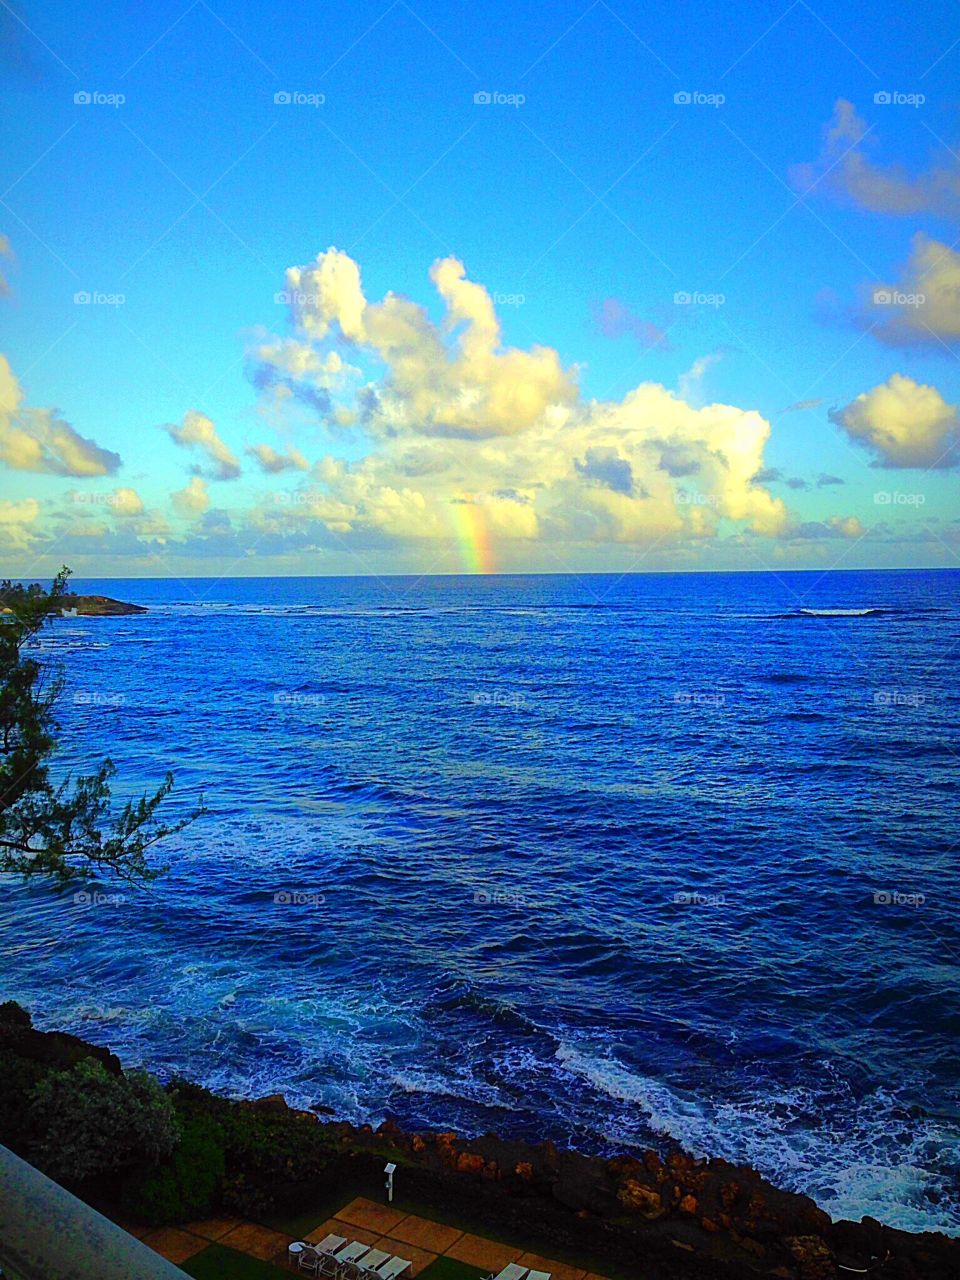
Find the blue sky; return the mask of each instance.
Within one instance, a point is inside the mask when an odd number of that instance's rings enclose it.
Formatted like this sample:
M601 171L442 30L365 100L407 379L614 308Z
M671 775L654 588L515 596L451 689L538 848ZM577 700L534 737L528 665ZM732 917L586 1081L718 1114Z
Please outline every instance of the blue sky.
M97 575L873 566L957 564L956 432L960 185L960 23L947 4L653 4L461 5L380 3L311 10L292 4L70 4L50 0L2 8L6 112L0 229L9 243L0 320L7 371L0 416L4 487L0 549L6 573L41 574L63 561ZM288 267L306 268L335 246L311 279L319 292L287 307ZM401 307L377 308L388 293L417 303L416 335L397 338ZM451 259L464 265L438 293L430 268ZM367 318L344 333L356 304Z

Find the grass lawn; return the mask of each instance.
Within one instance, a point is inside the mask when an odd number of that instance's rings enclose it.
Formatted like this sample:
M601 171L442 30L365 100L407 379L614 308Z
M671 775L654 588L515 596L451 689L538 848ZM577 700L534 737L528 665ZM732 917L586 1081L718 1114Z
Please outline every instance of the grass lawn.
M423 1280L480 1280L490 1274L473 1266L449 1257L441 1257L419 1274Z
M345 1200L341 1194L328 1201L321 1201L307 1212L295 1215L281 1213L260 1215L257 1220L260 1224L287 1235L293 1240L304 1239L316 1226L335 1215L353 1196Z
M291 1240L304 1238L315 1226L336 1215L338 1211L353 1199L360 1196L379 1201L383 1200L383 1185L380 1177L355 1180L353 1184L341 1187L329 1196L320 1196L307 1212L291 1214L280 1211L270 1214L259 1215L257 1221L270 1228L289 1235Z
M288 1268L281 1268L218 1244L213 1244L181 1265L182 1269L196 1280L276 1280L280 1277L289 1277L291 1273Z

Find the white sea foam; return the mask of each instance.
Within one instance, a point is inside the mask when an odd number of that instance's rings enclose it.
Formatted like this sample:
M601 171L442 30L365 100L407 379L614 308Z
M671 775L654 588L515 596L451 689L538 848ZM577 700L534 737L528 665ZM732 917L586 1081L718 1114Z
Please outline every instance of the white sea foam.
M719 1157L753 1166L774 1183L811 1196L834 1219L874 1216L905 1231L938 1230L960 1235L960 1212L955 1204L932 1205L927 1193L935 1193L939 1179L929 1169L940 1160L946 1165L960 1136L934 1117L906 1118L911 1113L898 1108L894 1097L880 1090L860 1100L851 1113L848 1103L835 1127L829 1116L829 1101L804 1088L759 1091L751 1100L705 1099L697 1103L662 1082L632 1070L609 1055L564 1043L557 1051L557 1060L603 1095L639 1108L649 1131L672 1139L696 1157ZM611 1141L637 1144L637 1119L625 1113L604 1135Z
M877 608L820 608L802 607L799 612L808 616L831 617L847 617L866 616L878 612Z

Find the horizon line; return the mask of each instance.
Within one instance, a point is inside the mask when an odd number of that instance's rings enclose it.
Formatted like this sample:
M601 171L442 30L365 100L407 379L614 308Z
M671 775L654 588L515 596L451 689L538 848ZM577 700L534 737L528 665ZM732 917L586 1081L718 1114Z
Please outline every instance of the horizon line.
M604 576L622 578L648 576L716 576L740 574L781 576L787 574L817 574L822 577L831 574L960 572L960 566L874 566L865 568L843 567L797 567L746 569L689 569L525 571L508 571L492 573L468 572L378 572L348 574L322 573L301 574L285 573L240 575L230 574L106 575L102 576L70 570L72 581L86 577L96 581L209 581L318 580L377 580L395 578L454 578L487 579L537 577L558 577L576 578ZM31 580L30 575L11 575L10 581L25 582ZM39 575L34 581L53 581L52 577Z

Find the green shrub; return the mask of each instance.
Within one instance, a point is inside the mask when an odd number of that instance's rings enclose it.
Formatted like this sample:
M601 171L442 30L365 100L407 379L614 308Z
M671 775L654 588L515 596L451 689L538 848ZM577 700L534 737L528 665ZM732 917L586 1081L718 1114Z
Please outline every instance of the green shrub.
M8 1051L0 1051L0 1143L22 1155L27 1155L31 1143L32 1125L30 1110L30 1096L32 1091L48 1070L45 1066Z
M318 1125L293 1113L272 1114L241 1105L233 1109L225 1127L228 1175L224 1188L224 1207L231 1212L260 1219L281 1205L296 1211L303 1198L315 1195L317 1185L329 1177L336 1153L329 1138Z
M34 1162L54 1179L71 1184L146 1163L155 1164L170 1155L179 1140L180 1131L173 1104L156 1080L145 1073L114 1076L95 1060L85 1059L68 1071L52 1071L31 1090L30 1118L35 1132Z
M136 1221L149 1225L164 1225L209 1217L219 1206L220 1191L225 1171L225 1157L220 1129L214 1122L200 1118L187 1121L184 1125L181 1140L173 1154L160 1166L142 1171L125 1182L121 1198L121 1208Z
M220 1130L226 1158L226 1170L221 1197L221 1209L233 1214L260 1219L282 1206L290 1213L315 1201L319 1191L334 1174L339 1145L319 1124L295 1111L264 1108L222 1099L195 1085L179 1081L171 1089L182 1124L201 1117L215 1122Z

